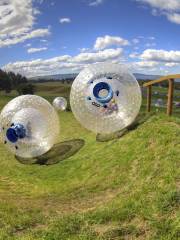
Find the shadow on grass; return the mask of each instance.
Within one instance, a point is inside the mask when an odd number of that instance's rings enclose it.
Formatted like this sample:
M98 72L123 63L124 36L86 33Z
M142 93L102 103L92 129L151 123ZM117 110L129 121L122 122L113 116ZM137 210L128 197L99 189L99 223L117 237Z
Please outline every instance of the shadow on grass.
M75 154L84 146L85 142L84 140L80 139L72 139L74 140L65 141L57 144L49 151L41 156L33 158L23 158L16 156L15 157L20 163L25 164L33 164L46 165L50 165L55 164L72 156Z
M96 139L96 141L101 142L105 142L120 138L127 134L131 131L135 130L140 126L146 122L152 115L155 115L152 113L140 113L137 117L133 123L124 129L111 134L97 134Z

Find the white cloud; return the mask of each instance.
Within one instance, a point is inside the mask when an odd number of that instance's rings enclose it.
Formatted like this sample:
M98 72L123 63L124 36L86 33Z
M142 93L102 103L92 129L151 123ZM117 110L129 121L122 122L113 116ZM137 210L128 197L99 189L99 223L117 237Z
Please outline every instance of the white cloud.
M123 63L129 67L132 71L137 72L156 74L165 74L169 68L171 73L176 72L178 67L180 67L180 52L176 51L170 51L150 49L145 50L141 55L136 52L133 53L128 57L139 58L140 61L128 62L124 55L122 48L117 48L115 49L108 49L97 51L86 52L82 52L74 56L68 55L62 55L48 59L37 59L29 61L19 61L5 65L3 69L7 71L13 71L17 73L20 73L29 77L34 76L72 72L79 71L90 64L101 62ZM35 52L37 50L31 50L31 52Z
M128 63L133 71L136 72L148 73L155 74L166 74L166 71L173 73L177 72L179 67L180 67L180 51L173 51L161 50L151 49L147 49L140 54L136 52L132 52L129 56L131 58L139 59L139 61L135 61L131 63ZM168 70L171 68L171 71Z
M165 63L165 66L168 67L173 67L180 66L180 63L175 63L171 62L169 63Z
M81 53L73 58L74 63L75 62L86 63L101 62L114 59L122 56L123 54L123 50L120 48L116 48L118 49L108 49L101 51L93 53Z
M95 44L94 45L94 49L97 50L101 50L106 48L110 46L126 46L130 44L128 40L122 38L117 36L111 36L107 35L103 37L98 37L96 40Z
M0 3L0 31L1 29L0 36L0 47L2 47L16 44L22 42L23 42L28 39L37 37L41 37L50 34L49 29L33 29L34 23L35 25L36 15L40 13L39 10L34 8L32 4L32 0L1 0Z
M178 0L135 0L138 2L144 3L150 5L152 8L152 14L155 16L161 15L165 15L169 21L174 22L172 23L180 24L180 1Z
M78 48L78 50L82 53L86 52L90 50L89 48Z
M144 60L152 61L165 62L176 62L180 63L180 51L171 51L161 50L151 49L147 49L141 54L140 58Z
M158 62L150 61L151 62L147 61L142 61L140 62L136 62L135 65L141 68L150 68L158 66L160 64Z
M22 34L27 31L31 28L33 24L35 19L33 15L33 11L32 2L29 0L21 0L23 1L17 0L1 0L0 5L0 16L1 16L0 20L0 24L1 34L10 35L12 36Z
M9 71L13 71L17 73L19 72L20 73L27 76L34 76L48 74L54 74L68 70L68 72L73 71L71 72L76 71L81 69L86 65L98 62L104 62L111 61L109 62L120 61L121 58L122 60L123 54L123 50L118 48L119 49L108 49L101 51L97 52L85 53L81 53L75 56L65 55L60 56L44 60L42 59L38 59L31 61L20 61L12 63L10 63L4 66L3 69Z
M138 0L136 1L145 3L149 4L152 7L161 9L162 10L175 10L175 11L179 9L180 9L180 1L178 0Z
M154 39L155 41L155 37L151 36L152 37L148 37L148 39L153 41Z
M40 48L31 48L26 51L29 53L34 53L43 51L47 50L47 47L44 47Z
M71 19L69 18L60 18L60 20L59 20L61 24L66 23L70 23L71 21Z
M129 68L132 72L136 72L136 73L138 72L148 74L148 73L151 74L163 74L162 68L160 63L155 62L151 61L152 62L146 61L138 61L136 62L128 63Z
M105 1L103 0L91 0L91 3L90 1L89 6L97 6L103 3Z
M25 47L31 47L31 43L29 43L24 46Z
M167 18L172 22L177 23L175 24L180 24L180 14L176 13L167 13Z
M128 56L131 58L138 58L139 57L139 53L137 52L133 52Z
M146 43L145 46L146 47L148 48L156 46L156 43L152 42L150 43Z
M0 38L0 47L6 47L4 46L14 45L18 43L21 43L27 40L28 39L30 39L40 37L48 36L50 33L49 29L38 29L31 31L26 34L19 35L15 37L11 38L7 38L2 40Z
M35 0L40 4L42 4L44 1L45 0Z
M46 43L49 42L45 39L41 39L40 42Z
M133 44L137 44L141 41L139 39L135 38L132 40Z

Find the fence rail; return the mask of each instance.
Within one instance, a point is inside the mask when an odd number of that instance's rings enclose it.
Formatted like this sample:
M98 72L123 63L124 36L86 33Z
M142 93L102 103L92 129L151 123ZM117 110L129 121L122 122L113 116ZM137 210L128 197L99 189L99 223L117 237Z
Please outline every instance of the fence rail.
M152 91L152 86L155 84L160 83L166 81L168 81L169 85L168 90L168 94L167 109L167 113L169 116L172 115L173 109L173 101L174 85L174 80L176 79L180 79L180 74L175 74L177 75L170 75L162 77L156 80L153 80L143 84L143 87L147 87L147 111L150 112L151 110Z

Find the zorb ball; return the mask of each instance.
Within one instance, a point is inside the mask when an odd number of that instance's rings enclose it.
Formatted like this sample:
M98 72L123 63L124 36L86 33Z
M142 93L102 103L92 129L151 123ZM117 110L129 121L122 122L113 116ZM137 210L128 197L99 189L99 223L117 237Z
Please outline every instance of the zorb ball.
M67 107L67 100L65 98L61 97L58 97L54 99L53 102L53 106L56 110L61 111L65 111Z
M49 151L57 140L59 132L59 120L57 114L55 110L50 103L41 97L33 95L24 95L13 99L5 106L0 115L0 136L2 141L7 147L11 152L18 156L25 158L31 158L39 156Z
M72 110L77 120L86 128L96 133L102 133L106 134L115 132L124 128L131 124L134 120L139 112L141 104L141 91L138 83L134 76L128 71L126 67L122 65L105 63L91 65L84 69L77 77L74 81L72 85L70 97L70 101Z

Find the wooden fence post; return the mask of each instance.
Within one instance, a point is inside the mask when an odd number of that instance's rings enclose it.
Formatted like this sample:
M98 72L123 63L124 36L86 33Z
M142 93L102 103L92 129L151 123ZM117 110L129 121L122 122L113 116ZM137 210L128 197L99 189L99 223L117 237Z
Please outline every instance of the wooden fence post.
M168 82L169 82L168 95L167 110L167 114L170 116L172 114L173 106L173 98L174 84L174 79L169 79Z
M151 110L151 101L152 91L152 87L150 84L147 88L147 111L150 112Z

